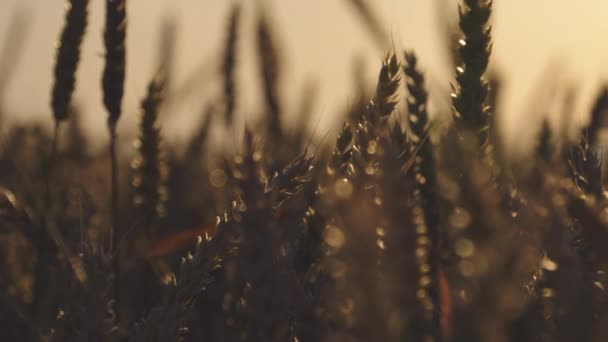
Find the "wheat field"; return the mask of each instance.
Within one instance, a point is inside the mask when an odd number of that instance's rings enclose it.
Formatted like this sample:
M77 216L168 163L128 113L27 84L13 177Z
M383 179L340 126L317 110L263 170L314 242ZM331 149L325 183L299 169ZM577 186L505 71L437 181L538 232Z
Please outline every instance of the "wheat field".
M506 134L503 101L506 76L491 68L496 57L492 17L501 7L490 0L460 0L458 8L446 7L437 54L444 55L446 84L429 75L426 59L414 49L398 47L370 0L345 0L340 3L382 54L375 64L373 85L365 79L365 64L352 59L352 78L342 86L349 100L326 115L337 119L336 130L319 131L316 85L295 86L286 53L294 42L285 40L270 3L233 1L221 23L221 40L209 80L196 73L215 90L195 88L204 104L192 112L189 136L167 128L180 93L175 91L176 28L170 20L163 23L154 68L141 92L134 121L127 96L131 58L129 7L126 0L105 0L100 10L88 0L68 0L55 49L46 118L52 125L34 121L10 122L8 114L19 110L0 102L0 341L604 341L608 339L608 253L608 198L604 189L606 174L603 162L608 110L608 86L595 86L589 93L553 74L567 68L559 64L551 66L528 96L534 100L519 116L522 135L531 137L515 155ZM94 86L101 95L95 111L77 105L76 95L84 83L78 72L88 55L83 53L84 42L92 33L89 20L103 10L102 59ZM25 20L16 15L0 54L0 101L12 72L27 72L27 65L16 69ZM248 105L241 75L244 62L255 64L258 109ZM93 128L104 139L99 149L83 123L95 112L103 113L103 124ZM578 117L580 98L592 98L583 118ZM120 133L120 124L131 125L132 135Z

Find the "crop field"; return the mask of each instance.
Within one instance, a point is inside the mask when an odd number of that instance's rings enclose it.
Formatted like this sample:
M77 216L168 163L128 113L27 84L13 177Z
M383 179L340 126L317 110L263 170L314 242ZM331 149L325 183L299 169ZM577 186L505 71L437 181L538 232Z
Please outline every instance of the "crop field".
M140 101L135 140L117 134L117 126L125 118L124 99L130 26L127 0L104 0L103 63L98 82L106 125L95 128L108 137L100 151L93 148L82 122L89 113L74 103L83 40L89 33L90 1L68 0L57 44L48 112L49 127L37 122L6 124L11 107L0 105L0 341L142 341L262 341L266 342L435 341L608 341L608 197L604 190L606 130L608 123L608 87L595 89L582 126L573 118L575 91L549 95L552 80L548 77L533 108L543 125L522 124L535 136L526 153L509 154L498 118L503 78L488 69L493 49L492 0L461 0L454 21L445 22L442 54L448 50L452 79L443 92L429 80L425 61L415 50L396 48L373 7L374 1L342 0L342 5L380 47L386 47L384 58L378 59L375 84L367 84L355 70L352 83L343 85L352 95L343 110L325 114L339 119L340 125L325 135L317 131L313 117L314 89L303 88L294 104L284 94L292 85L271 6L233 1L224 23L215 81L219 91L192 117L193 134L174 144L166 138L169 133L159 122L168 101L177 101L167 89L173 77L171 51L158 56L157 66ZM242 127L236 123L247 115L238 75L244 58L255 60L262 111ZM19 58L12 58L20 42L18 19L0 47L0 97ZM226 146L213 136L237 137L238 146ZM243 15L254 17L253 30L243 30ZM161 50L171 48L170 27ZM254 51L245 51L244 40L251 40ZM437 98L448 106L432 105Z

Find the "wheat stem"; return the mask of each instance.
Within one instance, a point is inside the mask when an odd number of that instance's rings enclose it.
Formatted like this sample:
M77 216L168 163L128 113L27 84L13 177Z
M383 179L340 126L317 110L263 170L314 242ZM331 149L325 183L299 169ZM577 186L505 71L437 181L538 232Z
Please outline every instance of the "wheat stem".
M121 107L124 88L125 66L126 9L127 0L106 0L106 17L104 39L106 53L105 64L102 79L103 101L108 113L108 127L110 138L109 150L111 162L111 226L109 244L109 249L114 256L113 262L114 284L114 297L116 301L116 315L120 314L119 304L120 294L120 255L118 243L119 238L118 207L119 192L118 181L118 164L116 152L117 135L116 130L117 122L121 114Z
M428 137L429 122L427 110L427 102L428 96L425 86L424 77L417 67L417 58L413 52L405 52L405 59L406 63L403 70L406 77L406 84L409 94L407 101L410 127L413 134L410 140L412 154L416 154L413 165L414 187L419 192L415 197L423 214L427 233L422 235L429 239L428 252L428 264L429 268L428 275L432 281L427 290L431 302L436 309L431 312L430 327L429 332L435 341L441 341L440 316L441 310L438 295L438 283L440 266L439 257L440 234L439 229L439 217L438 202L436 198L436 184L435 167L432 143Z

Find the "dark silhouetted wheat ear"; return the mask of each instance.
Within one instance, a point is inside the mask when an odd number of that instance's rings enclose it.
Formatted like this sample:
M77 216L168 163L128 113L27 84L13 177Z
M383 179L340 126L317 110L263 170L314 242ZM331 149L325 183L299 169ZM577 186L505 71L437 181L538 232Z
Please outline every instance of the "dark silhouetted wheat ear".
M139 153L133 163L135 174L132 184L135 190L134 203L139 209L139 214L144 221L144 226L148 234L153 234L154 224L158 220L165 216L166 189L165 184L167 169L161 147L162 142L158 121L159 109L162 99L164 86L162 78L156 77L149 83L147 94L141 103L142 115L139 127L139 137L136 144Z
M439 215L437 195L435 163L433 153L433 147L429 138L429 120L427 110L427 102L428 96L425 86L424 77L417 67L417 58L413 52L406 52L404 71L408 93L407 101L410 127L413 134L410 140L411 148L414 159L412 170L415 187L418 191L415 197L424 217L423 221L426 225L426 234L420 234L430 242L422 247L428 249L428 273L421 276L428 276L431 280L431 284L427 289L429 299L435 309L431 313L431 331L427 332L431 334L436 342L440 337L440 311L438 293L439 249L440 242L439 225Z
M374 101L376 113L373 116L372 122L375 124L381 124L385 123L393 112L399 100L398 101L397 93L401 79L400 68L400 63L395 53L391 52L385 58L382 65L378 79L376 94Z
M71 98L75 85L77 68L79 61L81 44L87 25L87 12L88 0L69 0L65 20L65 25L59 41L54 72L55 77L52 92L51 104L55 120L58 122L65 120L68 116L68 111Z
M224 93L225 111L225 118L226 126L232 125L236 103L236 97L235 93L236 81L235 70L236 58L238 51L238 36L240 24L241 10L240 6L237 3L233 8L230 15L228 30L224 50L224 56L222 68Z
M126 28L127 24L126 17L126 0L106 0L106 19L104 37L105 48L106 52L105 59L105 65L102 82L103 90L103 101L109 115L108 122L110 126L115 126L121 114L122 101L124 89L125 67L125 48Z
M491 109L487 106L487 99L489 91L488 83L484 78L484 74L487 68L491 51L491 28L488 23L490 17L492 1L488 0L464 0L464 4L460 8L460 26L463 36L459 41L459 55L461 64L457 67L455 91L452 95L453 101L453 109L457 127L475 131L478 135L480 144L486 144L488 133L488 121Z
M405 52L405 64L403 69L405 76L405 84L408 91L407 103L409 115L409 123L413 136L411 136L412 143L418 146L424 145L425 137L427 134L428 125L429 121L427 109L427 103L428 95L425 86L424 77L417 67L417 56L412 52Z

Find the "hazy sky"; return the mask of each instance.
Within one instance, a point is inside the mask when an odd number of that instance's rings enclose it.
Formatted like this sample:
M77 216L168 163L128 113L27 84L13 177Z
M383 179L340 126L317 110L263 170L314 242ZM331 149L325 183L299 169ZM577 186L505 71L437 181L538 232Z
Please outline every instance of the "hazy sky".
M524 95L535 86L537 78L548 63L558 61L568 67L560 69L556 82L576 81L584 95L579 108L585 108L598 85L607 78L608 66L607 21L608 2L601 0L495 0L493 22L494 53L491 67L505 74L508 80L505 104L509 127L518 123L537 122L521 110L529 100ZM135 127L139 103L157 59L160 27L164 19L171 17L177 20L176 73L174 85L178 87L204 65L195 93L169 107L163 118L164 129L176 140L188 132L206 100L214 96L218 64L231 0L128 0L128 65L123 117L119 127L124 133ZM374 80L383 53L374 44L346 0L274 0L269 2L286 65L283 81L288 108L296 108L298 95L307 81L316 82L319 92L315 121L322 117L320 126L329 128L334 122L333 114L348 103L352 89L343 86L352 84L352 64L354 56L363 55L367 64L367 78ZM19 121L34 118L50 123L49 97L54 59L54 45L63 25L64 0L0 0L0 41L4 41L10 19L19 6L29 14L31 26L17 70L4 95L5 108L13 114L11 118ZM447 87L449 80L437 22L437 3L448 4L455 14L457 0L369 0L372 6L385 24L398 48L413 48L418 52L421 64L434 82ZM101 104L100 79L103 62L102 37L104 9L104 0L90 0L90 18L79 71L75 101L83 106L90 133L101 137L105 136L105 113ZM241 116L257 113L255 59L252 41L251 21L254 1L245 0L245 26L242 31L242 46L239 75L241 82L240 91L245 97L240 106ZM519 130L510 130L512 138L519 134Z

